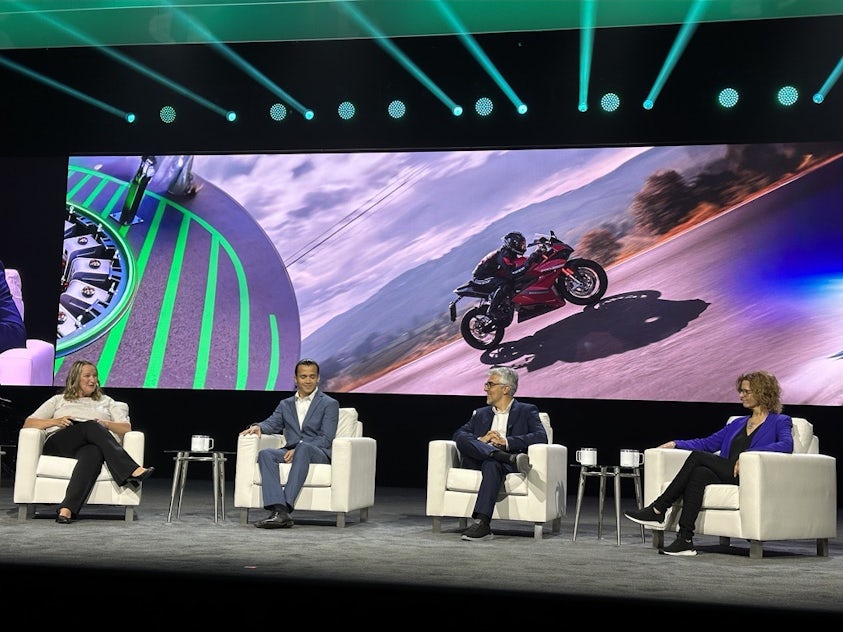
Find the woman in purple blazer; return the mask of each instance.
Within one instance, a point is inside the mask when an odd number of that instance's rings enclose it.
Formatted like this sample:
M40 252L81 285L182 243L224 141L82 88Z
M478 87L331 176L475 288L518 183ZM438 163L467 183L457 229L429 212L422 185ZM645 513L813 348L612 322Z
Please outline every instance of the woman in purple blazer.
M663 553L670 555L697 555L693 542L695 523L701 508L705 487L715 483L737 484L739 476L739 455L746 450L793 453L792 418L782 413L781 389L776 377L763 370L740 375L736 381L736 389L744 407L753 413L736 419L708 437L685 440L671 440L657 447L692 451L675 477L662 494L649 505L641 510L626 512L625 516L634 522L655 528L665 528L670 507L681 497L683 503L679 521L679 531L675 542L663 549Z

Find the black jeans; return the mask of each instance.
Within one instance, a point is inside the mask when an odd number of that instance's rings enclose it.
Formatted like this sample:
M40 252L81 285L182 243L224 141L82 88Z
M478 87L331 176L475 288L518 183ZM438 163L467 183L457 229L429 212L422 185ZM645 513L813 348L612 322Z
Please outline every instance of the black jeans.
M718 455L701 451L692 451L674 478L665 490L651 505L664 514L681 496L683 502L679 523L679 536L689 540L694 536L695 523L702 506L704 492L707 485L719 483L728 484L738 484L738 478L734 476L734 462Z
M67 508L76 517L91 491L104 463L118 485L124 485L126 481L140 465L135 462L106 428L94 421L80 422L51 434L44 443L43 455L77 458L77 463L71 475L61 507Z

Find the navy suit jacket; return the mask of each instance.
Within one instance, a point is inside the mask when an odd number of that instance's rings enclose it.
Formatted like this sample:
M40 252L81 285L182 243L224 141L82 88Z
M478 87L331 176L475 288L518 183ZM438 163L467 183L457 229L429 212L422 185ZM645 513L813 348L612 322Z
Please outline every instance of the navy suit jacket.
M26 332L22 317L19 313L10 289L6 280L4 263L0 260L0 352L15 348L26 348Z
M294 395L282 400L270 416L258 424L264 434L283 434L286 440L286 448L294 449L301 442L321 448L330 458L332 445L338 427L339 405L338 401L317 389L302 425L299 424Z
M508 452L513 453L526 452L529 445L540 443L547 443L548 439L543 425L540 420L538 408L534 405L513 400L509 414L507 424L506 436L508 444ZM455 431L453 438L455 442L460 435L468 435L475 438L483 436L491 429L494 416L492 406L485 406L474 411L469 421Z

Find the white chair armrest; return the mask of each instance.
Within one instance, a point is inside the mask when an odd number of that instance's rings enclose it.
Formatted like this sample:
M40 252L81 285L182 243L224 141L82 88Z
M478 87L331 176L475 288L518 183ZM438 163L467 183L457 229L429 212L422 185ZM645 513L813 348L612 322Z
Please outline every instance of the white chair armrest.
M548 489L549 484L562 480L567 480L567 447L559 444L533 444L528 447L528 452L530 467L530 471L527 477L528 485L533 489L534 493L540 493L545 498L547 492L558 493L558 490L552 490ZM564 496L568 490L562 490Z
M145 435L142 431L133 430L124 434L122 440L122 444L125 450L136 462L142 466L144 465Z
M352 507L370 506L374 504L376 461L376 440L370 437L336 437L332 445L331 473L332 491L332 504L335 511L350 511Z
M428 515L441 515L444 510L444 496L447 485L447 480L450 469L460 465L460 456L454 440L434 440L429 442L427 486L427 496L426 503Z
M836 537L837 504L836 477L836 458L827 455L813 454L792 454L750 451L740 455L740 502L743 534L749 538L761 539L762 528L765 539L779 539L817 537Z
M38 461L41 455L46 437L46 430L35 428L22 428L19 432L18 443L16 455L16 467L14 491L14 503L28 503L34 501L34 490Z
M539 502L539 507L543 507L545 520L554 519L560 513L564 516L567 512L567 506L566 499L568 491L567 486L568 450L566 446L559 444L535 444L528 447L529 462L531 467L526 477L528 488L528 495Z
M240 470L241 463L250 471L252 466L257 462L257 455L260 450L266 448L281 448L286 444L283 435L273 435L239 435L237 443L237 470Z
M250 505L255 468L257 467L257 456L260 449L267 448L281 448L285 443L284 435L239 435L237 440L235 472L234 507L249 507Z
M664 484L672 480L685 461L690 451L682 449L650 448L644 451L644 495L643 502L646 507L660 495L663 490Z

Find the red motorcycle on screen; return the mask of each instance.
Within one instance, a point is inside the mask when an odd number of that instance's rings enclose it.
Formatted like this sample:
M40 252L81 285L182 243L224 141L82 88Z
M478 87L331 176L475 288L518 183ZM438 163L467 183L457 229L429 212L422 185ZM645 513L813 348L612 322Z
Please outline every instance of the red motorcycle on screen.
M494 348L503 340L505 329L511 325L517 313L519 323L562 307L568 302L577 305L587 306L599 302L607 291L608 283L607 274L602 266L593 260L582 258L571 259L573 247L559 239L551 230L549 235L539 235L529 246L537 246L530 258L532 264L526 272L516 280L513 294L497 306L494 313L490 313L492 291L472 280L456 288L457 298L449 304L450 320L455 323L457 318L457 303L464 297L480 299L477 303L466 311L460 322L460 334L471 347L483 350Z

